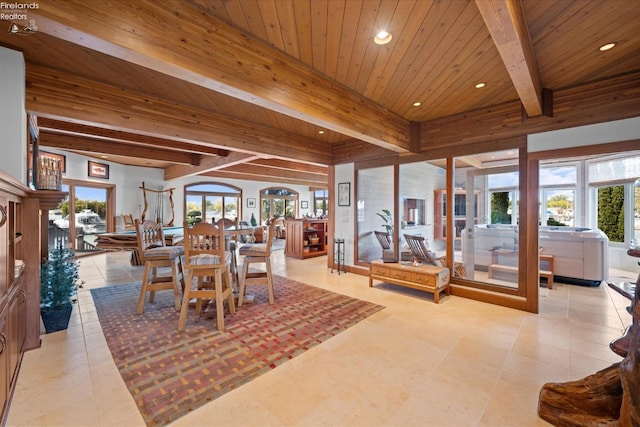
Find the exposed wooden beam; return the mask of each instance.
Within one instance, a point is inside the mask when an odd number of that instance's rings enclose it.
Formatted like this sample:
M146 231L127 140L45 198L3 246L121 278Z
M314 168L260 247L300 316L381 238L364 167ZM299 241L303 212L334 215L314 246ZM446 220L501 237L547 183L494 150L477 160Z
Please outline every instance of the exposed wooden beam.
M292 185L300 185L312 187L327 188L327 184L323 182L309 181L290 178L273 177L265 176L257 178L257 177L251 174L247 174L228 172L224 170L220 170L201 174L203 176L219 178L244 180L253 181L273 182L285 185L289 184Z
M37 10L30 12L38 23L38 31L154 70L283 114L398 152L410 151L409 122L366 98L331 80L281 52L206 13L194 3L177 0L166 0L159 2L152 0L115 0L105 3L80 0L49 0Z
M249 174L254 175L256 180L260 180L264 177L283 178L322 183L327 183L327 174L320 174L312 173L276 168L272 168L268 166L255 165L251 163L242 164L224 168L224 172L234 173Z
M640 72L634 72L629 74L564 89L554 90L554 109L553 118L542 116L527 119L523 121L520 103L516 101L488 107L422 123L421 152L431 152L438 148L451 151L456 147L468 147L470 143L489 142L507 138L586 125L598 122L604 122L640 116Z
M279 130L235 119L130 91L123 91L119 88L30 64L27 68L26 110L40 117L51 118L146 135L161 138L166 135L183 142L198 144L248 153L262 153L267 156L319 164L329 164L332 156L325 143Z
M539 116L543 113L542 100L542 86L540 81L539 72L531 40L520 0L476 0L476 4L499 52L521 101L529 117Z
M85 125L46 118L38 118L38 127L42 130L47 130L53 133L61 133L89 137L95 139L103 139L118 142L125 142L157 148L165 148L178 151L217 156L227 156L230 151L209 146L187 143L180 141L172 140L127 132Z
M350 140L335 144L332 146L333 164L341 164L386 157L397 157L398 154L392 151L384 149L380 147L374 146L363 141L354 140Z
M167 180L175 179L188 176L199 175L209 172L249 161L256 159L256 156L246 153L234 152L226 157L208 157L203 159L198 166L173 165L165 168L164 179Z
M45 146L68 150L73 150L91 152L98 154L112 155L143 158L188 165L200 165L201 155L133 145L120 142L112 142L65 134L59 134L41 130L38 141L40 146Z
M283 160L277 159L258 159L248 164L265 166L276 169L292 170L327 175L329 169L327 166L315 165L297 162Z

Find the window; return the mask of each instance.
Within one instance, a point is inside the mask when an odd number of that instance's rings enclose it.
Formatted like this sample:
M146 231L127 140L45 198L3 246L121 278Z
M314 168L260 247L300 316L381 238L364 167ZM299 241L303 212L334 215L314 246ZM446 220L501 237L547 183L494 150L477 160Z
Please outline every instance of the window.
M590 216L590 224L602 230L608 237L611 244L626 244L634 239L636 226L634 207L635 194L634 184L640 173L640 156L612 156L607 159L589 162L587 164L587 172L590 191L589 196L590 204L588 208Z
M598 211L597 220L597 227L605 233L611 242L625 242L624 222L625 186L621 185L599 187L597 190L597 207Z
M573 227L577 225L575 205L577 207L576 192L578 177L578 168L576 164L545 167L540 167L540 179L539 183L540 191L540 207L539 216L541 225L554 226L564 226Z
M316 217L328 217L328 190L317 190L313 192L314 196L314 213Z
M260 221L263 223L272 218L288 217L293 218L297 216L297 209L299 196L297 192L286 188L268 188L260 191Z
M241 216L241 207L242 189L227 184L217 183L198 183L185 186L185 208L184 217L188 224L191 225L204 221L210 223L218 220L222 218L228 218L234 220Z

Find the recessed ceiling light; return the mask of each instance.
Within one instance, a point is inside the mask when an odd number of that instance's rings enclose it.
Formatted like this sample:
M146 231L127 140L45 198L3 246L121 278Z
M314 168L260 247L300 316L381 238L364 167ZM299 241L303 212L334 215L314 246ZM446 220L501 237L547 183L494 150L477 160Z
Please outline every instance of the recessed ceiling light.
M324 134L324 130L320 130L319 129L318 134Z
M379 31L374 38L374 42L379 45L383 45L388 43L392 40L392 35L386 31Z
M599 50L603 52L611 49L616 46L616 43L614 42L610 42L612 43L608 43L599 47Z
M479 89L485 87L486 85L486 83L482 82L478 82L480 83L475 84L475 88Z
M415 107L421 106L422 103L420 102L414 102L412 105Z

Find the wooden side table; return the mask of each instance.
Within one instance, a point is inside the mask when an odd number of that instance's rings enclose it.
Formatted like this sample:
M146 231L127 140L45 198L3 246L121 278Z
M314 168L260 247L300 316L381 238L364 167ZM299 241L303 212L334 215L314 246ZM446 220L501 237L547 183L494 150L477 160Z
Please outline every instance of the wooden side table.
M488 268L488 278L491 279L496 271L517 272L518 268L517 266L505 265L499 263L499 256L517 257L518 253L517 251L513 251L502 249L497 249L492 251L492 261ZM539 269L539 275L547 279L548 288L552 290L553 286L554 256L549 254L539 254L540 261L545 261L549 269L545 270Z

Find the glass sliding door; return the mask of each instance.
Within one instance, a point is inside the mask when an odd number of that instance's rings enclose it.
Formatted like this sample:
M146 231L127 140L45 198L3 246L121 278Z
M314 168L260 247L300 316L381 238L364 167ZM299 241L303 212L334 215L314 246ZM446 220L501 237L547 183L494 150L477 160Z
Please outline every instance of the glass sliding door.
M90 253L98 250L95 246L97 235L108 231L108 218L113 218L113 206L109 203L112 198L113 186L94 185L90 183L71 182L63 183L62 190L68 192L69 196L57 206L57 208L50 212L49 223L49 251L60 244L72 248L76 254Z
M467 286L478 287L512 294L524 291L524 284L518 284L519 264L519 173L516 158L511 161L512 165L491 167L489 163L483 164L476 159L472 166L457 167L454 174L456 193L462 200L455 199L454 212L455 217L450 232L455 233L454 246L454 256L455 266L465 278L476 283L466 283ZM483 153L483 158L502 158L502 152Z
M357 204L356 208L357 232L357 261L364 264L383 257L383 249L375 234L375 231L390 233L393 242L397 237L397 218L394 217L395 203L394 187L395 175L393 165L383 167L357 170ZM395 256L392 243L389 256Z
M443 233L437 233L438 229L435 225L435 218L440 216L436 214L435 200L446 188L446 178L445 169L428 162L418 162L414 163L399 165L399 199L400 231L398 236L400 244L400 258L406 260L412 260L410 253L404 239L404 235L416 235L425 237L425 243L429 251L433 252L436 258L440 258L446 255L446 243Z
M105 188L98 188L86 186L81 186L75 185L75 204L74 208L75 222L75 247L76 253L81 252L87 252L96 251L95 242L98 234L106 232L107 210L108 190Z

